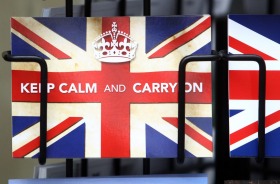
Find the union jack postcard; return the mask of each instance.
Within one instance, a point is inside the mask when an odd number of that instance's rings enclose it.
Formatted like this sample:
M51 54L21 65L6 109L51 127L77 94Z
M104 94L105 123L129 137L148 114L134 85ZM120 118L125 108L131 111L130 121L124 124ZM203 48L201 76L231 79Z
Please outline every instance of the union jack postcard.
M177 156L177 135L178 69L180 60L186 55L211 54L211 18L207 15L201 16L145 17L46 18L20 17L11 18L12 56L38 56L46 59L48 70L47 158L140 158L171 158ZM26 157L37 158L39 153L38 146L34 140L39 138L39 119L40 67L35 63L12 63L12 149L13 157L21 158ZM187 76L186 85L186 110L185 153L186 157L211 157L213 153L212 140L212 121L211 66L210 62L196 63L192 62L186 68Z
M235 54L255 54L260 56L265 60L266 66L266 84L265 135L265 157L280 157L280 123L278 119L280 119L280 94L278 91L278 78L280 67L280 56L279 52L280 46L280 39L279 35L280 27L280 15L229 15L228 20L228 48L230 53ZM241 61L239 62L229 62L229 95L230 151L231 157L253 157L257 156L258 150L258 102L258 74L259 68L256 62Z

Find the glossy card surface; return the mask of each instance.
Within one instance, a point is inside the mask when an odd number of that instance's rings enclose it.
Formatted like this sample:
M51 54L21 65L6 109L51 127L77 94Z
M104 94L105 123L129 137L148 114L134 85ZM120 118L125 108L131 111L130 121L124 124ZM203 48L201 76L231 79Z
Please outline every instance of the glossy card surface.
M24 56L33 55L42 57L46 60L48 67L48 106L47 129L47 157L52 158L124 158L137 157L142 158L177 157L177 135L178 69L180 60L186 55L211 54L211 16L145 17L65 18L48 18L16 17L11 19L12 54L16 56ZM35 63L12 63L12 99L13 157L38 157L39 120L40 66ZM212 157L212 105L211 66L210 62L190 63L186 69L187 74L186 91L186 140L185 153L186 157Z

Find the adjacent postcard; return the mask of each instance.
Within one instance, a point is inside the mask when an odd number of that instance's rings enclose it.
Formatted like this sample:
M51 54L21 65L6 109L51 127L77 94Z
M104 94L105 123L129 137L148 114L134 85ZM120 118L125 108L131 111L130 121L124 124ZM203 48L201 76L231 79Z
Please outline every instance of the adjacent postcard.
M265 157L280 157L280 126L279 122L280 118L280 100L279 85L280 55L280 39L279 35L280 29L280 15L229 15L228 20L228 52L234 54L257 54L265 60L266 68L266 85L265 134ZM241 61L239 62L229 62L229 101L230 145L230 153L232 157L256 157L258 153L258 83L259 67L256 62Z
M211 19L209 15L203 16L145 17L52 18L15 17L11 19L12 56L38 56L45 59L48 66L47 158L172 158L177 157L178 111L178 71L179 63L183 57L190 55L203 55L211 53ZM38 157L39 148L40 80L40 68L37 63L12 63L12 147L13 157L21 158L26 157ZM186 157L212 157L213 152L212 139L212 103L211 66L210 62L191 62L186 69L186 120L185 153Z

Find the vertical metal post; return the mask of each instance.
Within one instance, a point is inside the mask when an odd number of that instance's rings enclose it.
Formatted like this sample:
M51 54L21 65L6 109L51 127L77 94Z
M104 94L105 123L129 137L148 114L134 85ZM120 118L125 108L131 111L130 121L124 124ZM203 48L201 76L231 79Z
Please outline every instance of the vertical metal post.
M259 121L258 128L258 152L257 161L260 162L264 159L265 131L265 87L265 64L262 58L258 57L254 55L227 55L226 51L222 51L218 53L221 56L219 61L215 63L213 72L216 74L214 79L215 83L215 90L214 94L216 95L214 107L215 128L216 132L215 143L216 141L215 154L215 183L222 183L226 180L248 180L250 177L250 159L246 158L233 158L235 159L229 157L229 130L228 99L228 91L226 86L228 86L228 61L254 61L258 62L260 70L259 71L259 104L258 117Z
M88 176L88 159L81 159L81 176L84 177ZM84 16L87 17L91 17L91 12L92 0L85 0L84 3ZM73 169L73 166L72 167Z
M116 173L113 173L117 176L121 174L121 161L118 157L117 159L113 159L113 163L114 171Z
M73 177L73 159L66 159L66 177Z
M213 15L214 1L212 0L208 0L208 13L211 15Z
M144 12L144 16L150 16L151 14L151 0L144 0L144 10L143 14Z
M81 159L81 176L83 177L87 177L88 175L88 159Z
M144 0L144 4L143 2L144 8L144 16L150 16L151 14L151 0ZM143 161L143 174L145 175L150 174L150 159L148 158L144 158Z
M181 15L182 13L183 0L177 0L177 15Z
M143 174L145 175L150 174L150 159L146 158L144 158L143 161ZM150 16L151 14L151 0L144 0L144 16Z
M236 169L232 167L237 167L240 159L236 159L235 163L232 163L229 156L229 128L228 123L229 125L228 104L228 88L227 90L228 82L228 62L220 60L219 62L214 63L212 71L215 73L213 81L214 81L214 90L213 92L215 97L213 98L214 108L213 107L214 112L213 119L214 117L215 137L214 139L215 143L214 153L215 155L215 183L223 183L227 179L232 179L237 177L233 175L241 175L233 171ZM248 160L244 158L244 168L248 168ZM229 173L233 172L232 174Z
M120 16L125 16L126 14L126 0L120 0L119 7L119 12Z
M143 174L145 175L149 175L150 173L150 159L146 159L148 158L144 159L143 160Z
M47 148L46 144L47 140L47 95L48 72L48 69L47 64L45 60L39 57L35 56L12 56L10 51L5 51L7 52L3 52L2 56L6 61L13 62L35 62L39 64L41 69L40 76L41 87L40 100L40 136L39 157L39 164L42 165L46 163L47 152Z
M274 0L267 0L267 13L269 14L273 14L274 12L274 7L275 3L274 5Z
M73 17L73 0L66 0L66 4L65 2L66 6L65 5L66 8L66 17Z
M73 159L66 159L66 177L73 177ZM66 17L73 17L73 0L66 0L65 4L66 8Z
M48 76L48 72L47 63L43 60L42 59L43 63L41 65L40 63L41 69L41 85L40 104L40 122L43 122L41 123L40 124L40 151L39 162L41 165L46 163L47 151L47 101L48 97L47 92Z
M84 13L85 11L84 16L87 17L91 17L91 10L92 0L85 0L84 7Z

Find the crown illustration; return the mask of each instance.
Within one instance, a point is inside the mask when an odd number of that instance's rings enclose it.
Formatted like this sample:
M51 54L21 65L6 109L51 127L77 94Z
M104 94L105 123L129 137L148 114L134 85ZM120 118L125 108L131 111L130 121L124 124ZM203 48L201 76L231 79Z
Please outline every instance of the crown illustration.
M135 58L135 55L137 47L137 43L126 33L117 29L118 27L116 22L112 22L112 29L111 31L107 31L103 33L99 36L96 39L93 43L94 55L97 60L104 62L110 62L114 63L125 62L130 61Z

